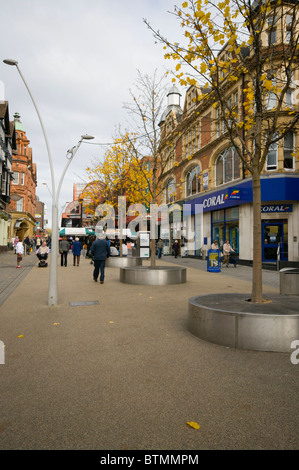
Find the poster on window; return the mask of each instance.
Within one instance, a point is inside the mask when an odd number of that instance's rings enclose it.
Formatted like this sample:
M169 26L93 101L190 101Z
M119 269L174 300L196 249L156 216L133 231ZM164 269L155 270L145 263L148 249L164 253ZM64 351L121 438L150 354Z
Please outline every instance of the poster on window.
M140 246L143 247L149 247L150 243L150 234L147 232L141 232L139 233L140 239Z
M208 173L206 172L207 173L203 173L202 182L203 186L203 190L207 190L208 188L209 179L208 177Z
M140 257L143 258L149 258L150 254L150 252L149 248L140 248Z

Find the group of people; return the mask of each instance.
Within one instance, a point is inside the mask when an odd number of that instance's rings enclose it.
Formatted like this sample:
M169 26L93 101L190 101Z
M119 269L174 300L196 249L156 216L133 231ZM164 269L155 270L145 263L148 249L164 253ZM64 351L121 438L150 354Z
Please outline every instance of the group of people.
M45 240L39 237L31 238L28 236L25 237L24 242L21 236L16 236L11 239L11 243L13 247L14 251L17 256L17 268L21 268L21 262L23 258L24 254L30 255L33 250L36 249L36 254L40 260L41 258L41 253L50 253L51 241L50 237Z
M78 237L74 238L76 239L70 243L65 236L60 240L59 247L59 252L61 256L61 266L63 266L67 267L68 254L69 254L70 249L71 249L73 256L73 266L77 266L77 268L80 264L80 261L81 253L83 249L83 246Z
M228 240L226 240L222 247L223 255L223 264L225 264L227 268L229 265L230 253L235 251L231 246ZM163 248L164 245L162 239L160 238L157 243L157 250L158 258L162 258ZM175 240L172 246L173 253L175 258L177 258L180 249L180 245L178 240ZM217 240L214 240L214 241L211 247L212 249L221 251Z
M111 256L119 256L119 251L116 247L114 241L107 240L105 235L100 235L95 239L86 241L83 246L78 237L73 240L68 241L65 236L59 241L59 251L61 258L61 266L67 266L68 255L71 249L73 256L73 266L79 267L81 254L82 250L86 251L86 256L91 255L94 266L93 279L97 282L100 273L100 282L104 283L105 260ZM21 268L20 264L27 245L36 246L36 255L39 260L46 260L50 252L51 240L46 241L38 238L34 244L27 236L24 241L16 237L14 240L14 249L17 256L17 268ZM235 251L231 246L227 239L222 247L223 255L223 263L228 267L229 263L230 253ZM157 243L157 250L158 258L162 258L164 243L160 237ZM172 247L175 258L178 256L180 247L178 239L174 241ZM122 255L127 256L128 252L127 243L122 243ZM216 239L211 246L212 249L221 251Z
M226 240L222 247L223 253L223 264L225 264L227 268L229 265L230 252L235 252L231 246L228 240ZM214 241L211 247L214 250L219 250L221 251L217 240L214 240Z

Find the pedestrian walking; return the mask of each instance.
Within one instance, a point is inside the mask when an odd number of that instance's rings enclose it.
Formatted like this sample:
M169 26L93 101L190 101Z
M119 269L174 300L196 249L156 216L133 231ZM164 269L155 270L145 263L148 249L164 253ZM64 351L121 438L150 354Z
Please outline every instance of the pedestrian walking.
M96 240L92 244L90 250L94 261L94 265L93 278L96 283L100 272L100 283L103 284L105 276L105 263L106 259L110 257L110 251L108 242L101 233Z
M15 251L17 256L17 268L21 268L20 262L21 263L24 252L24 246L22 242L21 238L19 238L17 243L15 247Z
M76 237L74 242L73 243L72 247L73 259L73 266L77 265L78 267L80 263L80 261L81 251L83 247L82 248L82 243L80 242L78 237Z
M229 264L230 252L234 252L234 251L230 244L228 240L226 240L223 246L223 251L224 259L223 263L227 265L226 266L227 268Z
M26 255L30 255L31 243L29 236L28 236L24 239L25 249L25 253Z
M175 258L177 258L179 250L179 245L178 240L174 240L176 241L174 242L172 247L174 252Z
M159 259L163 256L162 255L164 244L161 238L158 241L157 245L158 253L158 257Z
M16 254L16 246L19 241L19 237L17 235L14 240L14 250Z
M63 266L67 267L67 257L70 247L70 245L65 236L64 236L62 240L60 241L59 246L59 251L61 255L61 266Z

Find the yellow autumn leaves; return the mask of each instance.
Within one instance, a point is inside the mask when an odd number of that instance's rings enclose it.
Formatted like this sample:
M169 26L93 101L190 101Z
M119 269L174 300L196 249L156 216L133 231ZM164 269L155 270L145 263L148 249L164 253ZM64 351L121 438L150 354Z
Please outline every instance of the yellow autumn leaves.
M126 196L128 204L135 204L143 202L148 191L151 174L149 169L145 162L140 159L134 146L134 138L128 132L115 139L113 143L106 151L104 161L86 169L87 174L92 182L85 188L84 195L84 207L86 207L90 214L95 215L96 208L99 203L103 201L112 206L118 205L118 196Z

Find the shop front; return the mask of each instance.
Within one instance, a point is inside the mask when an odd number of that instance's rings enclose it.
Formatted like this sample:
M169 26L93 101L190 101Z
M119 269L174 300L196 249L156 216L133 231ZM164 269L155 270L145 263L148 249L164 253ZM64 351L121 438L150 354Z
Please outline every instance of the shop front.
M191 221L192 227L195 232L195 238L201 246L201 250L209 250L215 239L221 249L226 239L229 241L232 247L242 260L253 261L253 220L252 197L252 183L251 178L218 191L214 191L184 202L191 205ZM261 209L262 229L262 261L267 262L276 262L278 258L282 261L299 261L299 177L295 175L289 176L267 175L261 177L261 199L262 205ZM199 236L196 220L196 215L199 211L200 206L203 216ZM188 250L188 256L198 256L198 250Z

